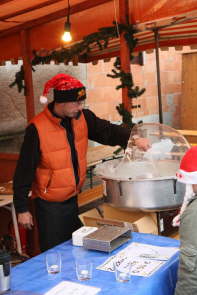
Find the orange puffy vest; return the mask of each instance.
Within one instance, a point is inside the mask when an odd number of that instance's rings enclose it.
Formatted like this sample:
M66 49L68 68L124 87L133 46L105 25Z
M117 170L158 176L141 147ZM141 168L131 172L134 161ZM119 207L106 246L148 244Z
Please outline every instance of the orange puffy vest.
M77 194L85 181L87 164L86 159L88 143L88 128L83 114L77 119L72 119L72 126L74 134L74 141L78 159L78 165L79 183L76 187L76 183L72 161L70 146L67 137L66 129L60 125L61 119L54 117L48 109L47 107L31 121L37 129L39 135L40 145L40 150L41 152L39 165L36 170L36 175L32 187L32 198L40 196L39 197L48 201L64 201Z

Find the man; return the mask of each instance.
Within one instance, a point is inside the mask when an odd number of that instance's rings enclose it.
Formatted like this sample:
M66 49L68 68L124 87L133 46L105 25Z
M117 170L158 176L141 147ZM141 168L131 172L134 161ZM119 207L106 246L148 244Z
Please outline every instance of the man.
M177 174L178 181L186 184L186 192L179 216L175 217L174 225L178 225L180 217L180 240L181 244L180 251L180 258L178 274L178 279L175 292L175 295L197 295L197 216L196 218L197 210L197 146L196 146L189 149L186 153L182 159L179 172Z
M118 145L126 147L130 134L129 130L96 117L94 113L89 110L83 110L83 103L86 97L85 87L82 83L73 77L65 74L58 74L45 84L42 100L47 100L46 96L50 88L54 88L54 101L48 105L45 109L32 120L27 128L14 178L14 203L18 216L18 222L23 226L30 229L33 225L33 220L28 208L28 195L32 188L32 196L35 200L36 217L38 226L40 246L42 252L58 244L71 238L73 232L82 226L78 216L77 195L81 188L86 178L86 156L88 144L88 139L96 141L99 143L113 146ZM142 138L135 138L135 144L141 149L146 150L149 146L148 141Z

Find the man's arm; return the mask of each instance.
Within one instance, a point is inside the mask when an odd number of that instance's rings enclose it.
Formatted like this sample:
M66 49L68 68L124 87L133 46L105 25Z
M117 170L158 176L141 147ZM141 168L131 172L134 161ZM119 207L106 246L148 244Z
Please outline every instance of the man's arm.
M115 124L110 123L109 121L98 118L92 111L84 109L83 111L88 127L88 138L99 143L112 146L119 145L125 149L127 145L130 136L131 130L128 128L123 127ZM140 149L146 151L150 146L149 141L145 138L138 138L140 137L133 139L133 145L135 145Z
M88 138L99 143L112 146L119 145L123 147L124 148L126 148L129 137L131 132L129 128L125 128L121 126L114 124L113 124L106 120L102 119L101 119L95 115L92 111L84 109L83 111L88 127Z
M32 124L27 127L25 134L24 141L22 145L19 157L16 168L13 182L14 200L14 204L16 211L18 214L18 221L25 227L30 228L33 224L32 217L28 210L28 196L31 189L32 184L35 174L36 169L40 158L40 148L39 139L38 135L37 130L33 124Z

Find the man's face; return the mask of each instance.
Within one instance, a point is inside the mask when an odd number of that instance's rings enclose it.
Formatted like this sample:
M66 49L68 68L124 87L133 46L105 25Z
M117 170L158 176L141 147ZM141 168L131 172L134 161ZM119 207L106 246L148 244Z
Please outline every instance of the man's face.
M84 99L83 101L69 102L57 104L59 105L57 110L58 110L59 115L63 118L66 117L72 118L76 118L82 110L84 105Z

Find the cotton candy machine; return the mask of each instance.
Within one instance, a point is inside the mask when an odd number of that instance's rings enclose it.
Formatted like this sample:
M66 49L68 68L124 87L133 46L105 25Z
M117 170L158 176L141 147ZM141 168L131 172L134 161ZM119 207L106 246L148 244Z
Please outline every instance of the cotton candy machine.
M132 130L126 151L123 158L110 160L98 165L95 171L97 175L101 176L104 181L105 187L106 201L112 206L128 210L157 211L176 209L180 206L183 200L185 189L185 185L176 181L176 173L179 167L180 161L185 152L190 146L184 137L176 130L166 125L154 123L137 124ZM132 145L132 139L133 135L148 138L151 144L151 148L145 153Z

